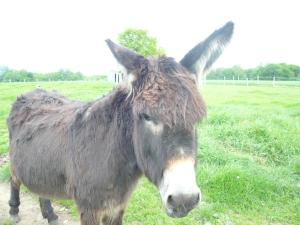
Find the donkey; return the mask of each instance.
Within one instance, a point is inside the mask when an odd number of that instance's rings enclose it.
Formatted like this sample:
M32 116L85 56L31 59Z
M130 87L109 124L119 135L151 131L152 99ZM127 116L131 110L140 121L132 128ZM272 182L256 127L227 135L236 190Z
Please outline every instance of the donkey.
M197 76L206 72L218 57L231 38L234 26L230 21L221 28L213 32L209 37L189 51L178 64L173 58L164 56L157 58L146 58L109 40L105 41L118 62L126 68L128 75L126 80L109 94L95 101L87 103L72 101L57 93L38 89L18 97L13 106L7 121L8 123L10 145L11 195L9 202L11 218L18 222L20 184L24 184L29 190L38 195L42 214L49 224L58 224L58 217L53 211L50 198L58 198L73 199L77 205L80 216L81 225L121 225L127 202L139 178L144 174L158 189L167 214L172 217L184 217L197 205L201 198L200 190L197 185L195 172L197 143L196 125L206 114L206 106L197 87Z

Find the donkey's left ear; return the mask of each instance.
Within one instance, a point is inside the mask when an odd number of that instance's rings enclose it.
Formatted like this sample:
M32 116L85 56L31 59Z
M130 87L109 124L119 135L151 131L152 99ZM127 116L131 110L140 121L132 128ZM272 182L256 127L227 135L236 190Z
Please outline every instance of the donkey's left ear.
M221 54L224 48L229 42L232 36L233 32L234 26L233 22L227 22L223 27L215 31L208 37L197 45L186 54L180 62L183 66L193 73L195 73L197 77L206 73L212 65Z
M145 67L147 64L147 59L140 55L126 48L120 46L111 41L112 40L107 39L106 42L114 56L119 63L126 68L128 74L132 74L137 77L137 76L141 75L141 70L145 69Z

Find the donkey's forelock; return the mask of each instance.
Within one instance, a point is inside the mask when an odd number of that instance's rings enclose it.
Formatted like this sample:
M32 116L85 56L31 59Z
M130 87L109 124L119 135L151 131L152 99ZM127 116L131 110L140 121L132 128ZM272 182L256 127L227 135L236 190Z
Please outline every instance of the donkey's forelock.
M167 57L161 57L157 59L148 59L147 73L132 83L132 90L131 94L136 112L144 112L151 115L153 117L157 117L161 121L170 126L177 126L175 125L191 127L197 122L205 116L206 112L206 106L197 88L195 77L188 72L185 68L178 63L173 58Z

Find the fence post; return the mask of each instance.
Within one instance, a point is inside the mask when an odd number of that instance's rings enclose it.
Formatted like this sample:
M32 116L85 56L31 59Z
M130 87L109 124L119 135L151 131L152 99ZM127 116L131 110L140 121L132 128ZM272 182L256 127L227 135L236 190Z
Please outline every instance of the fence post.
M274 88L275 85L275 76L273 76L273 81L272 84Z
M223 85L225 85L226 77L224 75Z
M249 85L249 81L247 76L246 81L247 88Z
M259 84L259 74L257 77L257 84Z
M235 81L234 76L233 74L233 80L232 78L233 82L233 86L234 84L234 79Z

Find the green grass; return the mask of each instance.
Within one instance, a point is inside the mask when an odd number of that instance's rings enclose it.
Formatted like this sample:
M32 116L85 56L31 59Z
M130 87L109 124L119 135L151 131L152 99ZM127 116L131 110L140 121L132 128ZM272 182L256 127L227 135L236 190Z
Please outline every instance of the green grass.
M13 225L13 224L10 220L6 220L4 221L0 221L0 224L3 225Z
M188 217L180 219L172 219L166 216L157 189L145 179L141 180L129 203L125 216L125 224L168 224L172 225L201 224L209 223L218 224L299 224L300 218L300 102L300 87L236 86L224 85L206 85L202 91L208 105L208 117L198 126L199 138L197 180L201 188L203 196L203 201L199 207L191 212ZM94 99L112 89L111 84L103 82L47 82L39 84L45 89L55 89L72 98L86 101ZM0 154L7 152L8 144L7 130L5 121L12 103L18 95L35 87L36 83L13 83L11 84L0 84ZM8 165L0 168L0 179L5 180L9 175ZM72 214L76 216L76 208L72 202L63 200L58 201L72 210Z
M10 178L10 172L8 163L5 164L0 167L0 182L8 182Z

